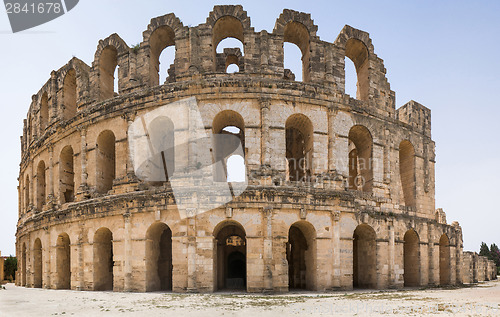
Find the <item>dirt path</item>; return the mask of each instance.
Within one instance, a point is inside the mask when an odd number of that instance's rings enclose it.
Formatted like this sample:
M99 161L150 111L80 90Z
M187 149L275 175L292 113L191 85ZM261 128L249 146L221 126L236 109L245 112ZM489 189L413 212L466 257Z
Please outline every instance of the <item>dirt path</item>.
M0 316L12 317L47 316L191 316L213 317L224 316L250 316L254 317L283 316L416 316L500 316L500 281L496 280L471 287L452 289L437 289L386 291L364 291L317 293L297 293L282 295L242 294L189 294L88 292L60 290L29 289L7 284L5 290L0 290Z

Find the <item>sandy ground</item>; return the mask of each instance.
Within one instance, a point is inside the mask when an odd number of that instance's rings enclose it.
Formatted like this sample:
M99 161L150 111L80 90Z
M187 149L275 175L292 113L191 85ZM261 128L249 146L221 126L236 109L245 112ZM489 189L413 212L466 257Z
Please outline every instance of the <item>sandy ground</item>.
M378 291L360 291L319 293L305 292L282 295L273 295L230 293L200 294L87 292L80 291L29 289L7 284L4 290L0 290L0 316L18 316L22 317L37 316L199 316L207 317L226 316L278 317L297 316L455 316L500 316L500 280L480 284L475 286L450 289L413 289Z

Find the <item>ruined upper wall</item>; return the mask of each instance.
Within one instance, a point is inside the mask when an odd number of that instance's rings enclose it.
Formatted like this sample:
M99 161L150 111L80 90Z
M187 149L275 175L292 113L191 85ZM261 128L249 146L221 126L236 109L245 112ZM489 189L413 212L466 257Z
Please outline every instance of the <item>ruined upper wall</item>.
M256 80L293 81L294 77L284 66L284 41L298 45L302 53L304 91L320 86L327 89L342 103L381 117L397 118L430 137L430 114L421 106L406 107L395 113L395 94L390 89L383 62L376 54L369 34L346 25L333 43L322 41L316 34L318 28L309 14L285 9L277 19L272 33L255 31L247 14L240 5L215 6L204 23L194 27L187 27L172 13L152 19L143 34L143 41L131 49L116 33L99 42L91 67L74 57L58 71L54 71L47 82L33 98L21 138L23 153L32 142L37 142L46 131L68 123L78 114L88 108L116 97L114 86L114 71L118 66L118 95L126 94L159 86L159 56L166 47L175 46L175 59L168 71L167 84L226 76L234 80ZM345 95L345 57L352 59L356 68L358 80L357 96ZM239 39L243 45L243 52L234 48L226 48L223 53L216 53L217 45L224 39L229 37ZM228 64L239 65L239 73L226 74Z

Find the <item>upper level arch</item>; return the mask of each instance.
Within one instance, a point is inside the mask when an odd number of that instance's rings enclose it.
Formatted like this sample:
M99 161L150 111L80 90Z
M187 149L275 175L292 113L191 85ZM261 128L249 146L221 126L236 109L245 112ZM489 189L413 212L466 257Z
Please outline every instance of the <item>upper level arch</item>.
M308 14L291 10L285 9L276 22L275 27L273 32L278 35L283 37L284 43L287 42L294 44L301 50L302 71L302 81L306 82L310 81L310 78L311 40L316 37L317 26L315 26L313 21ZM286 57L284 44L283 45L284 52L283 53L284 62Z
M147 30L143 32L143 45L149 48L149 76L150 74L149 82L151 86L154 86L160 84L159 78L160 66L160 57L165 49L171 46L175 46L175 51L177 51L176 44L176 39L181 38L186 36L185 28L180 20L172 13L151 19L151 21L147 28ZM174 61L172 66L168 65L166 66L175 68L177 57L174 55Z
M96 72L97 70L97 82L98 100L100 101L108 99L113 97L115 89L114 84L115 79L114 75L116 67L121 67L125 65L120 65L120 57L129 53L130 49L126 43L115 33L105 39L100 41L99 42L94 58L93 67ZM120 80L118 80L118 91L120 88Z
M357 85L356 99L365 101L369 99L370 77L370 56L374 54L374 49L368 33L355 29L348 25L346 25L336 39L335 43L341 50L344 56L352 61L356 69ZM345 81L345 70L344 72L344 83Z

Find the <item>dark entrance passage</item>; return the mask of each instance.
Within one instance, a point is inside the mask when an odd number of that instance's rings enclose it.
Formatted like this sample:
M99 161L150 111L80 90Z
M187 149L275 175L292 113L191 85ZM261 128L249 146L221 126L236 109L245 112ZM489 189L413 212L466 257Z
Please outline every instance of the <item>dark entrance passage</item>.
M172 290L172 271L173 267L172 262L172 231L165 223L158 222L151 225L146 234L146 291L158 291L163 290L167 291Z
M229 222L220 229L216 236L216 249L217 255L215 264L217 277L216 280L216 289L220 290L224 289L237 290L246 290L246 237L244 229L238 223Z

